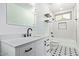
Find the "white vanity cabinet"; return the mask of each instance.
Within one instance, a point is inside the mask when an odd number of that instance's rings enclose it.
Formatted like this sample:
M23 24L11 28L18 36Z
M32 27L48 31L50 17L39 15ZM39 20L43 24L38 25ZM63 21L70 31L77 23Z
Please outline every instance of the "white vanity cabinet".
M51 48L50 47L49 43L50 44L48 37L46 37L36 40L34 40L34 41L22 44L18 46L19 45L15 46L10 45L12 44L11 41L8 45L8 42L7 44L5 40L5 43L3 40L1 43L1 55L4 56L43 56L47 55L48 57L49 53L48 55L49 51L47 51ZM20 41L16 40L18 41L16 42L22 42ZM15 42L15 39L14 41ZM15 44L15 45L16 45L17 44ZM12 41L12 42L13 42L13 41Z
M24 44L20 46L14 47L10 45L3 42L1 44L1 55L4 56L35 56L36 55L35 52L36 51L35 48L35 43L34 42L32 43Z
M36 50L36 56L50 56L50 42L49 37L45 37L47 38L44 38L41 40L35 42L36 46L35 44Z
M20 56L30 56L28 55L33 56L50 56L50 41L48 37L41 39L33 42L27 45L28 46L25 45L21 46L20 49ZM28 52L25 52L26 49ZM46 41L46 42L45 43L45 41Z
M19 49L17 48L15 48L10 45L3 42L1 42L1 56L12 56L19 55Z
M45 56L45 48L44 43L44 39L43 39L41 40L40 40L35 43L36 45L35 44L36 48L36 56Z

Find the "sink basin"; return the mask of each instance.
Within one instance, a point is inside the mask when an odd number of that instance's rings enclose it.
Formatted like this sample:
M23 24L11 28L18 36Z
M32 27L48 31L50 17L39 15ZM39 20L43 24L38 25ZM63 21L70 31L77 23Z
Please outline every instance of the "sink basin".
M30 37L40 37L44 35L41 34L35 34Z
M47 35L32 35L31 37L27 37L17 38L13 39L15 38L11 39L3 40L1 41L4 42L14 47L16 47L20 45L21 45L32 42L37 40L44 39L42 38L49 36Z
M2 42L8 43L10 45L14 47L28 43L39 39L38 37L27 37L25 38L18 38L14 39L2 40Z
M36 36L30 36L33 37L40 37L42 36L38 36L34 35Z

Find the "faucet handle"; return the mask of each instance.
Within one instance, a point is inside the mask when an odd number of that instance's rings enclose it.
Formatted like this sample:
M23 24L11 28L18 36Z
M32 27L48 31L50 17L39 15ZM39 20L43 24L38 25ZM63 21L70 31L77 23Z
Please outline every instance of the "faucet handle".
M23 34L23 37L26 37L26 34Z

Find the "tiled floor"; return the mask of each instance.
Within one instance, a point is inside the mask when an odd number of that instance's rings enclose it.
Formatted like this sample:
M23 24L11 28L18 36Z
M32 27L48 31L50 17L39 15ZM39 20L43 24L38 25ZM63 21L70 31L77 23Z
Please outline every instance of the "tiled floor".
M59 45L55 45L57 46L52 46L51 49L51 55L54 56L79 56L79 53L77 49L76 48L72 48L65 46Z

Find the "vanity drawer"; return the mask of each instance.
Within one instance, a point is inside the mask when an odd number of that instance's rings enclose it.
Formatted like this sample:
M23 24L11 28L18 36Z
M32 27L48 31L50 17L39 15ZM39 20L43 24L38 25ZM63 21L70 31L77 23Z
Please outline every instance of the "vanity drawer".
M35 54L35 45L33 44L28 44L30 45L25 45L20 48L20 56L34 56Z

